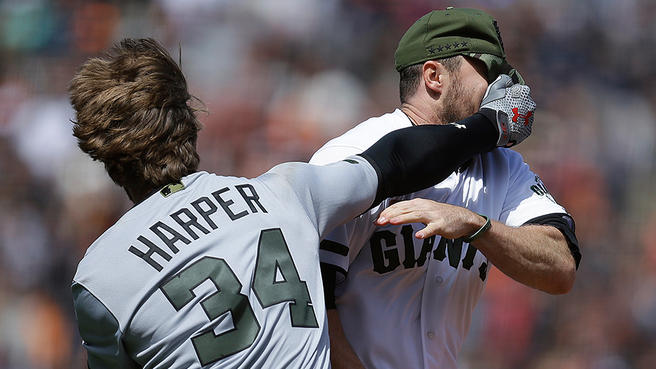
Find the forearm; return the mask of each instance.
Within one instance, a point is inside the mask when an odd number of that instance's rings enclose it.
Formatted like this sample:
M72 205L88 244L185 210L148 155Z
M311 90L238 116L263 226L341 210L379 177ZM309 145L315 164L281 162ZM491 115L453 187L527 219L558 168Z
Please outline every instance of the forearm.
M526 225L519 227L511 227L493 220L491 228L472 244L480 251L502 272L519 282L531 287L553 294L561 294L566 293L571 289L574 282L576 266L566 240L562 233L556 227L537 225ZM484 220L480 219L481 226Z
M474 155L488 151L494 147L497 133L490 119L482 113L478 113L455 124L439 125L428 125L401 129L388 134L360 155L370 162L377 172L379 179L378 191L374 205L386 198L416 191L428 187L445 179L460 165Z

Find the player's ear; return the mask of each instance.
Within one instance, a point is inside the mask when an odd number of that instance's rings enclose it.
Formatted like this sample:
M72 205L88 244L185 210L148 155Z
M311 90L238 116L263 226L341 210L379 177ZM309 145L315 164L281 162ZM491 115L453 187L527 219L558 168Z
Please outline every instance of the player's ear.
M428 92L432 95L441 95L445 88L445 84L448 78L448 71L440 62L433 60L424 62L422 70L422 74L424 85Z

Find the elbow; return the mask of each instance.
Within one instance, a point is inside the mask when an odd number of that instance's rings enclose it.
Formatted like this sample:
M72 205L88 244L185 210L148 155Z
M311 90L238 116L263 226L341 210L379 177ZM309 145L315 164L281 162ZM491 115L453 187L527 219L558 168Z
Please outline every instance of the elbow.
M551 294L554 295L561 295L569 293L573 287L574 283L574 277L570 277L572 278L563 278L563 281L560 281L552 286L552 287L551 291L547 291Z
M546 292L553 295L559 295L566 294L572 290L575 281L576 273L576 267L573 261L565 265L556 272L554 274L552 278L551 282L545 291Z

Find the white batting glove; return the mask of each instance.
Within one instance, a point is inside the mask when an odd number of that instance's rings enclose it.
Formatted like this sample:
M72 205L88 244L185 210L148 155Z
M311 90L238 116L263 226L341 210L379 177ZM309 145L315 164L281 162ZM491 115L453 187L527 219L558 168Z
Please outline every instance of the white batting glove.
M532 127L536 105L530 96L530 89L527 85L513 84L511 77L502 73L494 82L489 85L483 98L481 105L481 110L486 109L492 110L496 119L497 131L499 135L497 142L497 146L506 147L510 147L520 143L531 134Z

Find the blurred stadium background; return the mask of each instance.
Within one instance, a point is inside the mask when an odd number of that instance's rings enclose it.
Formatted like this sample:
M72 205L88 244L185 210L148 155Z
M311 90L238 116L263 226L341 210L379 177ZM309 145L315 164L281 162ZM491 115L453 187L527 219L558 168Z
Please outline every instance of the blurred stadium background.
M199 142L201 169L251 177L284 160L306 161L317 147L365 118L391 111L398 103L397 73L393 69L393 52L403 31L417 18L432 9L451 5L486 9L498 19L509 59L529 81L539 108L533 135L517 148L576 219L583 255L574 290L564 296L551 296L525 288L496 271L491 274L460 360L462 369L646 369L656 367L656 203L654 188L656 77L656 2L649 0L500 0L478 1L383 0L156 0L150 1L0 0L0 369L56 369L85 367L71 305L69 282L85 248L130 206L125 195L109 181L100 166L81 155L70 132L73 115L67 99L66 85L79 64L123 37L153 37L163 42L176 57L181 46L181 61L193 94L203 101L208 112L200 115L204 126Z

